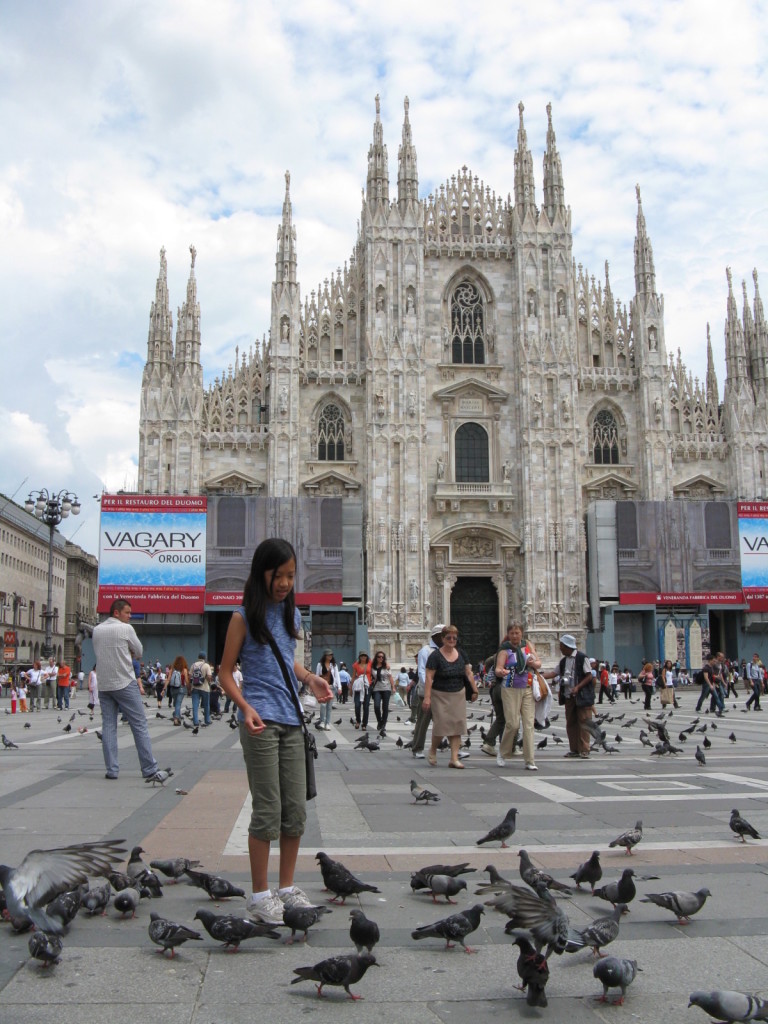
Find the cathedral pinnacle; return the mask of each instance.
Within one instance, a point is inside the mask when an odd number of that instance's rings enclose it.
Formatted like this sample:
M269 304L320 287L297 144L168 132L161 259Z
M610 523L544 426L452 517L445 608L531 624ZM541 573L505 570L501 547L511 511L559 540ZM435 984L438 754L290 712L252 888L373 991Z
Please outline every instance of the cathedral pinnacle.
M198 365L200 361L200 308L197 298L197 284L195 276L196 248L190 244L191 263L185 300L178 312L176 343L176 360L177 366L188 364Z
M518 104L519 116L519 123L517 139L517 148L514 159L515 205L519 210L521 219L525 214L526 209L535 207L535 192L532 159L527 144L527 137L523 119L524 105L522 101Z
M374 123L373 140L368 153L367 200L371 206L378 204L388 205L389 199L389 182L387 149L383 141L383 130L380 118L380 98L377 93L375 99L376 118Z
M544 158L544 172L543 176L544 188L544 204L551 222L554 218L557 210L564 208L564 186L561 161L556 145L556 139L552 121L552 105L548 103L546 108L548 121L547 140L547 146Z
M281 224L278 230L278 242L276 260L276 275L275 279L278 284L289 283L296 284L296 233L292 223L292 207L290 195L290 170L285 171L285 194L283 203Z
M157 280L154 300L151 305L148 338L147 366L156 364L170 366L172 359L172 315L170 311L167 276L167 267L166 250L163 246L160 251L160 266Z
M739 315L733 290L733 279L730 267L726 267L726 275L728 286L727 310L725 325L725 346L727 377L727 384L743 380L747 375L747 359L743 327Z
M416 150L413 144L411 128L409 117L409 100L407 95L404 100L404 118L402 132L402 141L398 151L398 204L402 214L408 204L418 200L418 179Z
M636 187L637 205L637 217L636 236L634 246L636 295L646 300L656 295L655 273L652 246L647 232L646 223L643 211L639 183Z

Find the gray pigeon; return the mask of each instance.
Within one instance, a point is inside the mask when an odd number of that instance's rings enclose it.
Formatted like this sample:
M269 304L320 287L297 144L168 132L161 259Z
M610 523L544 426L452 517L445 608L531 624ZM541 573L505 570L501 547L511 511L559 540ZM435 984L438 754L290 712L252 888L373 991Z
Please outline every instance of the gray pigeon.
M40 930L60 934L63 930L61 923L49 917L44 908L53 897L72 886L85 883L89 875L104 875L112 869L114 862L123 859L125 852L121 840L104 840L96 842L80 844L48 850L34 850L27 855L17 869L0 864L0 881L6 897L8 912L12 918L30 921Z
M378 966L375 957L369 953L363 954L353 954L328 958L310 967L295 968L293 973L299 976L291 980L291 984L296 984L303 980L311 980L319 982L317 988L318 996L322 996L322 990L325 985L342 986L351 1000L358 1000L362 997L351 992L349 986L361 980L369 967Z
M688 1007L697 1005L712 1017L725 1024L739 1024L750 1021L768 1021L768 1002L756 995L726 990L715 990L710 992L696 991L690 994Z
M685 891L677 892L671 891L658 894L648 894L639 902L652 903L662 908L670 911L677 916L679 925L686 925L690 923L690 917L698 912L704 905L707 898L711 893L708 888L702 888L694 892Z
M153 788L159 783L162 787L168 779L174 775L173 771L169 766L165 769L158 769L152 776L145 777L145 783L151 784Z
M621 988L621 994L619 998L614 1001L614 1005L623 1005L627 988L635 978L638 969L636 960L607 956L596 962L593 968L593 976L601 982L603 987L603 995L597 998L599 1002L606 1002L609 988Z
M497 893L509 892L513 885L511 881L501 876L496 868L493 864L488 864L484 870L489 873L489 882L480 884L476 890L475 895L483 895L491 893Z
M284 908L283 919L284 924L291 929L291 935L286 941L289 945L293 944L297 930L303 932L303 941L306 941L308 930L325 914L332 913L332 909L324 906L313 906L305 907L298 906L290 908Z
M63 893L59 893L55 898L46 905L45 912L49 919L58 922L61 926L62 931L66 931L67 927L75 918L81 906L86 883L83 883L83 888L79 887Z
M126 870L126 874L134 881L140 876L150 871L148 867L142 860L141 855L144 851L142 847L138 846L134 846L131 851Z
M160 917L157 913L153 912L150 915L150 924L148 928L149 938L162 948L157 952L164 953L170 948L172 959L174 956L174 948L189 940L202 940L202 935L198 932L185 926Z
M473 953L477 951L467 946L464 938L479 927L481 915L485 912L482 905L477 904L464 911L440 920L430 925L422 926L412 931L411 935L414 940L419 940L431 937L445 938L446 942L446 949L453 948L456 942L460 943L466 953Z
M446 903L456 903L450 897L467 888L466 881L460 878L455 878L451 876L436 874L432 874L429 879L429 889L433 898L433 902L437 903L437 895L446 896Z
M113 905L118 912L123 915L130 913L132 918L135 918L135 913L140 901L140 894L138 890L132 887L127 887L116 893L113 901Z
M627 855L631 855L632 848L641 841L643 836L642 821L638 820L634 828L626 831L621 834L615 839L609 843L609 848L613 848L623 846Z
M150 868L160 871L163 875L176 881L184 874L187 869L198 867L200 862L196 860L191 860L181 857L171 859L154 860L150 862Z
M204 889L212 900L218 900L233 897L245 897L245 891L222 877L187 868L184 872L190 880L188 884Z
M547 950L545 955L548 959L553 952L560 955L565 951L569 936L570 927L567 914L557 903L551 893L542 885L536 893L521 886L512 886L508 892L501 893L485 904L508 916L510 920L504 930L511 934L518 929L525 929L531 933L538 953L546 944Z
M18 745L12 741L8 739L4 733L0 737L2 740L3 747L6 749L18 749Z
M761 838L756 829L745 819L741 817L738 809L732 809L729 825L730 829L741 838L742 843L746 843L745 834L755 839Z
M59 963L62 950L62 942L59 936L51 934L41 930L37 930L30 937L28 941L28 948L31 956L40 961L45 969Z
M439 794L425 788L419 787L415 780L410 779L410 790L414 799L414 803L422 803L427 805L432 802L439 802L440 798Z
M516 829L516 819L517 809L513 807L509 809L503 821L492 829L482 838L476 841L476 845L482 845L489 842L500 841L502 850L508 848L505 840L511 837L514 833Z
M351 923L349 933L358 953L362 953L365 948L370 954L380 938L379 926L373 921L367 918L362 910L356 909L350 912Z
M539 885L545 885L548 889L565 893L571 893L570 887L563 884L555 879L549 874L541 869L536 868L532 863L526 850L522 849L519 852L520 863L519 868L521 879L535 891L538 891Z
M581 888L581 883L586 881L590 886L594 895L594 887L596 882L601 880L602 876L602 870L599 858L599 851L594 850L588 860L579 865L575 872L570 875L575 881L577 888Z
M627 909L625 904L618 903L610 914L592 921L590 925L576 932L581 938L585 947L591 947L596 956L602 957L601 948L614 940L619 935L619 922L622 915Z
M358 879L340 862L334 861L322 852L316 855L316 859L319 860L324 882L328 890L334 893L331 902L341 899L343 905L347 897L357 895L362 892L369 892L380 893L380 889Z
M593 891L593 896L610 902L615 906L619 903L629 904L636 897L636 888L633 879L635 873L632 868L625 868L619 880L609 883Z
M88 916L93 916L99 912L104 916L111 897L112 890L110 884L107 884L88 890L82 898L81 905Z
M548 1003L545 992L545 988L549 978L549 967L546 959L541 953L536 951L531 941L532 935L525 930L519 929L509 933L514 936L514 943L518 946L519 954L516 966L521 982L520 989L526 992L526 1001L529 1006L547 1007Z
M276 940L280 940L280 933L276 931L275 926L234 915L216 915L206 909L199 909L195 915L195 920L200 920L208 933L214 940L224 943L224 948L236 953L241 942L249 938L266 937Z
M703 766L706 765L706 759L705 755L701 750L699 746L697 745L695 754L695 758L698 763Z

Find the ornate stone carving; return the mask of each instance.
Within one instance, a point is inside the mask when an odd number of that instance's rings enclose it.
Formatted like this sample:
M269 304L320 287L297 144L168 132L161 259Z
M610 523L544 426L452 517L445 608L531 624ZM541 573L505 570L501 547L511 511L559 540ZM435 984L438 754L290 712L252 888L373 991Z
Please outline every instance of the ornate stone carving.
M537 517L535 525L535 537L536 551L540 553L544 551L545 547L545 529L543 520L541 517Z
M476 560L490 560L495 554L493 541L489 538L472 536L464 536L456 539L452 544L454 558L462 558Z
M386 551L386 541L387 535L386 520L383 516L378 518L377 527L378 532L377 535L377 550L381 553Z

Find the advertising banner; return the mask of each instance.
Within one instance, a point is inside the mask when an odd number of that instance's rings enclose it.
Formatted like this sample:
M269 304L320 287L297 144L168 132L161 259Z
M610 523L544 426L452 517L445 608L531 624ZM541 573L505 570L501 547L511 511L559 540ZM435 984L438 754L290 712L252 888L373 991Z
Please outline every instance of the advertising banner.
M161 612L199 614L205 610L206 522L207 498L194 496L103 495L101 501L98 612L108 612L113 599L120 598L129 600L135 613Z
M746 600L751 610L768 610L768 502L738 502L739 538L742 584Z

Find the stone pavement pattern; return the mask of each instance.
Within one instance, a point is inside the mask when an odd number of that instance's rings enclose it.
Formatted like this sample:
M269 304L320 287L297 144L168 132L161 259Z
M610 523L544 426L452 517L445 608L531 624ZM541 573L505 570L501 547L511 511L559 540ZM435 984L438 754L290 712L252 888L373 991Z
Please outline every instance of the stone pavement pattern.
M401 711L378 753L356 752L347 708L340 708L331 732L320 734L319 797L312 803L296 881L318 902L327 899L313 855L321 848L382 890L335 907L310 933L309 943L290 946L264 939L246 941L237 955L226 954L209 938L185 945L173 960L159 956L146 934L150 909L191 926L198 907L237 914L243 900L212 904L200 889L166 884L162 901L142 901L136 921L78 916L65 940L62 963L47 971L28 958L27 938L0 927L0 1024L70 1024L153 1022L299 1021L309 1011L335 1021L380 1019L383 1004L400 1023L487 1021L514 1016L580 1022L606 1021L628 1013L633 1024L668 1019L707 1020L700 1009L686 1010L690 991L719 987L758 992L765 983L768 955L765 889L768 842L736 842L726 824L734 805L764 835L768 830L768 739L762 714L741 714L742 697L721 722L704 715L712 743L705 769L695 765L693 738L678 758L650 758L637 739L639 725L625 731L620 755L595 754L587 762L563 760L563 717L553 724L545 750L537 752L538 773L526 773L519 758L500 768L473 743L465 772L448 771L446 754L435 769L396 748L394 740L411 732ZM89 732L64 734L56 712L0 717L3 730L20 748L0 751L0 861L17 865L28 851L108 836L145 847L145 860L184 854L249 889L245 831L250 806L237 736L223 720L195 735L156 718L154 705L147 711L156 757L176 773L163 789L143 784L127 727L120 732L121 778L107 782L93 721L77 717ZM483 899L472 894L488 863L517 882L518 849L563 881L595 849L600 849L605 883L627 866L658 879L638 882L638 896L608 953L637 959L642 969L621 1008L599 1004L590 951L552 958L548 1010L531 1010L514 986L517 951L502 932L507 919L488 909L469 943L480 950L475 956L444 950L441 940L412 941L411 930ZM348 909L360 907L381 926L378 963L354 989L364 1000L353 1004L339 988L318 999L311 981L290 986L293 968L350 950ZM455 909L410 891L410 872L425 863L465 861L477 867ZM709 887L713 896L688 928L652 905L638 903L643 893ZM518 807L518 829L507 850L474 843L512 807ZM563 904L576 928L611 909L585 889ZM641 817L645 836L631 860L607 842ZM440 793L440 803L426 807L410 802L410 778ZM692 718L696 695L685 691L669 732L675 735ZM610 739L623 727L618 721L607 726ZM334 753L321 748L335 738Z

